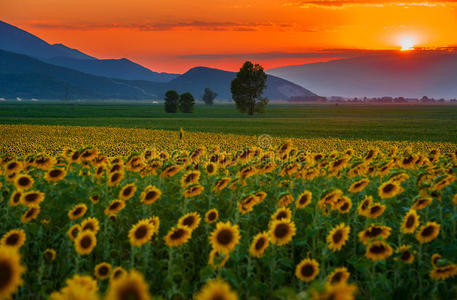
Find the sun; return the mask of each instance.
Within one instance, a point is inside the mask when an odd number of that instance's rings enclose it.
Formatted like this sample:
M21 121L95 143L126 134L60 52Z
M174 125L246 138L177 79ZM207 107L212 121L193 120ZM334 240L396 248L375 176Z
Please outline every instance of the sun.
M409 37L403 37L399 39L401 40L400 41L401 51L407 51L414 50L414 47L416 43L414 39L415 38Z

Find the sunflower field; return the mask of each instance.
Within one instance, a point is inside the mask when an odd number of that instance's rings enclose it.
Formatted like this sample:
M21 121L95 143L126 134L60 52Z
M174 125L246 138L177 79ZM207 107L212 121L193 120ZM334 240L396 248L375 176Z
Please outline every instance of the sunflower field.
M274 140L264 147L229 142L232 137L206 136L199 140L197 133L179 133L148 150L140 150L132 141L131 153L120 153L114 144L102 139L104 127L91 143L70 137L62 143L45 143L52 131L62 135L62 130L77 131L81 129L43 126L15 138L6 130L1 144L3 156L0 162L0 299L195 299L199 300L242 299L455 299L457 295L457 150L452 144L341 143L332 145L333 139L309 142L305 139ZM206 140L223 145L199 147ZM134 130L130 140L147 138L148 134L137 136ZM94 144L99 140L100 146L84 147L78 143ZM90 128L86 130L89 136L98 129ZM21 140L36 135L27 142Z

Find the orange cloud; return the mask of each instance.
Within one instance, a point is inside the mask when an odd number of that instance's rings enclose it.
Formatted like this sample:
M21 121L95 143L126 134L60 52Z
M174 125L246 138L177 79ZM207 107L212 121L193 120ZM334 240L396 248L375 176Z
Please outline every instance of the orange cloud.
M332 9L345 8L357 6L372 7L397 6L405 7L406 6L423 6L427 7L448 6L457 6L457 1L448 0L450 1L434 0L421 1L415 0L403 0L399 1L395 0L313 0L309 1L290 2L283 4L286 6L297 6L301 8L311 8L315 7L320 8L328 8Z

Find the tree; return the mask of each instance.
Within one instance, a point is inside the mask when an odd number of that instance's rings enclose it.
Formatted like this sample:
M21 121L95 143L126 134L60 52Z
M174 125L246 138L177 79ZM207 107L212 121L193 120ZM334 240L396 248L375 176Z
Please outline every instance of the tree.
M202 95L202 99L206 105L212 105L214 100L217 96L218 94L210 89L209 88L205 88L204 93L203 97Z
M174 90L170 90L166 92L165 97L165 111L168 113L176 113L178 110L178 105L180 98L179 94Z
M192 113L193 111L193 107L195 103L195 100L192 94L188 92L181 94L179 101L179 108L181 112L188 113Z
M253 65L250 61L246 61L231 83L231 89L232 97L236 104L238 110L243 113L247 112L250 116L257 112L264 112L265 107L268 102L267 98L262 97L263 90L266 88L266 82L267 76L262 67L258 64Z

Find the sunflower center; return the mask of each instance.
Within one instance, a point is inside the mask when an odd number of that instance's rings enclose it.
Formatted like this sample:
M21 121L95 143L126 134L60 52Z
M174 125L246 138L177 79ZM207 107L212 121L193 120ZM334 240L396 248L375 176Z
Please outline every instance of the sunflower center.
M373 227L369 229L368 229L365 234L365 236L366 236L370 238L376 237L382 233L382 229L378 227Z
M288 214L287 216L287 212L283 211L282 211L278 213L276 217L277 220L281 220L282 219L287 218Z
M308 198L307 196L302 196L300 199L299 203L303 205L304 204L307 202Z
M349 207L349 204L346 202L343 203L345 204L342 204L340 208L342 211L346 211Z
M427 226L421 233L422 236L426 237L432 235L434 233L435 229L433 226Z
M411 253L408 251L404 251L401 256L400 258L405 261L409 260L410 256L411 258Z
M118 180L120 176L118 173L116 173L111 177L111 181L114 182Z
M331 282L332 283L339 283L341 281L343 274L342 272L338 272L332 277Z
M195 220L193 216L188 216L190 217L186 217L183 221L183 225L185 225L191 227L195 222Z
M277 225L274 231L274 235L279 238L282 238L288 235L289 231L289 227L288 224L286 224L282 223L282 224Z
M138 227L136 231L135 232L135 237L136 239L140 239L144 238L147 234L148 233L148 229L147 226L143 225L139 227Z
M209 164L211 165L208 165L207 170L210 174L211 173L215 170L214 169L213 165Z
M370 213L375 214L381 210L381 207L377 205L373 206L370 210Z
M21 177L18 182L20 186L25 186L29 185L30 181L31 180L27 177Z
M125 196L129 196L132 192L133 188L131 186L127 187L125 190L124 188L123 195Z
M132 285L125 285L119 292L119 299L132 300L142 299L140 291L139 291Z
M415 222L415 217L413 215L409 215L411 216L408 216L407 220L405 225L406 225L407 228L409 228L413 226Z
M81 239L80 244L83 249L87 249L91 246L92 242L92 240L89 236L85 236Z
M383 189L383 192L386 193L388 193L394 190L395 186L392 184L391 183L387 184Z
M215 219L216 219L216 213L214 212L210 212L208 215L208 219L211 221Z
M210 300L225 300L227 299L225 295L219 292L215 292L214 295L213 293L209 299Z
M113 210L117 209L120 205L120 203L118 202L116 202L112 204L110 208L112 210Z
M372 253L377 254L381 254L385 252L386 250L385 246L381 244L382 245L375 245L371 246L369 251Z
M89 222L90 223L85 224L82 229L83 231L85 230L89 230L94 231L95 229L95 227L93 223Z
M99 274L103 276L107 275L109 270L110 269L106 266L101 266L99 269Z
M28 202L33 202L37 200L38 198L38 194L34 193L30 193L32 194L27 194L25 197L25 201Z
M255 249L258 250L262 249L266 242L264 238L261 238L257 240L255 244Z
M53 178L56 177L57 177L61 174L61 170L56 169L54 170L53 170L49 172L49 176Z
M153 199L155 197L156 193L155 191L149 191L146 195L145 199L146 198L148 200Z
M18 243L19 239L19 235L16 233L12 233L14 234L9 235L6 240L6 244L12 246L16 245Z
M313 275L314 271L314 266L310 264L305 264L301 269L301 274L305 277L309 277Z
M220 244L225 245L227 245L231 243L233 239L233 233L228 229L222 229L217 235L217 240Z
M116 270L113 275L114 278L117 278L121 276L122 275L122 271L118 270Z
M338 243L342 240L343 236L343 234L341 230L339 230L333 234L332 239L334 243Z
M13 198L13 202L16 203L18 203L20 200L21 195L20 193L16 193Z
M0 261L0 291L3 291L10 283L13 277L13 270L10 264L6 261Z
M76 208L73 212L73 215L77 216L78 215L82 212L82 208L80 207Z
M29 209L26 213L25 217L28 218L33 216L35 212L35 208L31 208L33 209Z
M184 234L184 230L180 228L176 230L170 235L171 240L172 239L173 240L177 240L181 238Z

